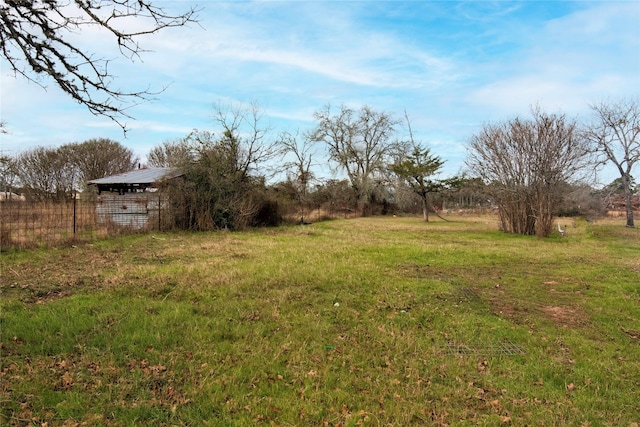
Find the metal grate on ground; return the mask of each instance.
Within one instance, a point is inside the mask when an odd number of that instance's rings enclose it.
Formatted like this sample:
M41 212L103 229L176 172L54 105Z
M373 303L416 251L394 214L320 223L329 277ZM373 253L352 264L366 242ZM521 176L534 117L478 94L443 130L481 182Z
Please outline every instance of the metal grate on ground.
M449 355L456 356L508 356L523 355L527 353L523 348L509 341L505 341L497 343L476 343L472 344L452 343L448 343L446 347L446 351Z
M473 289L468 287L461 287L457 289L460 294L460 296L468 301L479 301L480 297L477 292Z

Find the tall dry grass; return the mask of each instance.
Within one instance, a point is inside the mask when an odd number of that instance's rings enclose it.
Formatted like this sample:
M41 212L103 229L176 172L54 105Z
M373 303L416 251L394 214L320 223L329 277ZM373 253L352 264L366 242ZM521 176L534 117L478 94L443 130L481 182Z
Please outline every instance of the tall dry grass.
M107 226L98 226L96 219L95 203L71 200L62 202L42 201L38 202L18 201L5 201L0 204L0 246L3 250L11 248L24 248L40 246L53 246L73 241L90 239L109 235Z

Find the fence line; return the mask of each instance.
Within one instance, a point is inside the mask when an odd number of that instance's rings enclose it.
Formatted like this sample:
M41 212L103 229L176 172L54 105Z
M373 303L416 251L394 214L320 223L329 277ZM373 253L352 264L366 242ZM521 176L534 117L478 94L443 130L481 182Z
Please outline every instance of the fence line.
M0 249L16 248L21 249L42 246L55 246L82 241L89 241L105 237L126 233L145 231L152 231L160 229L160 209L156 208L156 217L154 221L150 221L143 227L128 227L117 223L118 210L125 207L116 205L111 211L102 207L99 215L96 208L99 204L95 201L78 200L74 197L66 200L57 202L51 201L31 201L9 200L0 203ZM155 199L156 206L160 206L159 195Z
M97 196L97 200L86 200L71 198L59 202L49 201L39 201L7 200L0 202L0 250L15 248L20 249L42 246L52 247L61 245L138 232L157 231L167 231L176 228L176 218L184 215L183 209L157 193L130 193L127 197L107 194ZM374 215L385 214L370 208L365 212L332 203L326 203L321 206L304 206L304 220L299 206L291 205L284 208L282 213L286 223L299 223L301 219L307 222L315 222L327 219L358 217L362 215ZM459 214L466 213L460 210Z
M40 201L6 200L0 202L0 250L32 248L42 246L51 247L138 232L174 230L176 218L184 214L180 208L158 193L145 193L118 195L107 193L97 196L96 200L86 200L71 198L60 201ZM330 203L322 207L306 207L304 214L305 221L316 221L333 218L352 218L362 215L357 210L334 206ZM297 223L302 215L298 206L290 206L290 213L282 212L287 223Z

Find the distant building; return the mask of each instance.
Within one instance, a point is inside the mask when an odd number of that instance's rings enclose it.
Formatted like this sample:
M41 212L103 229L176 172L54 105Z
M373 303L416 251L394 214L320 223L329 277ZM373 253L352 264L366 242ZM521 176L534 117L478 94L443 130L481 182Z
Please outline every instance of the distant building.
M95 185L98 190L96 209L98 222L102 224L112 224L118 227L125 227L138 230L160 227L162 209L168 201L162 199L162 192L158 190L167 182L181 177L183 173L179 170L174 168L144 168L112 176L89 181L88 185Z
M26 197L25 196L14 193L13 192L3 191L4 192L0 192L0 201L25 201Z

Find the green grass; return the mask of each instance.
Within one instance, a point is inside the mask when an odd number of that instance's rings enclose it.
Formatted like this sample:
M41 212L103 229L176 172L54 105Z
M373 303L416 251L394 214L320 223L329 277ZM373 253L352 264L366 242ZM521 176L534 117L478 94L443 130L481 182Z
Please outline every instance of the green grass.
M501 234L491 216L425 224L415 218L367 218L234 233L170 234L131 236L67 248L2 254L0 425L344 425L525 425L632 426L640 420L640 231L605 221L593 224L578 222L565 238L540 239ZM489 354L498 344L513 343L525 351L519 355ZM476 350L468 355L451 353L452 348Z

